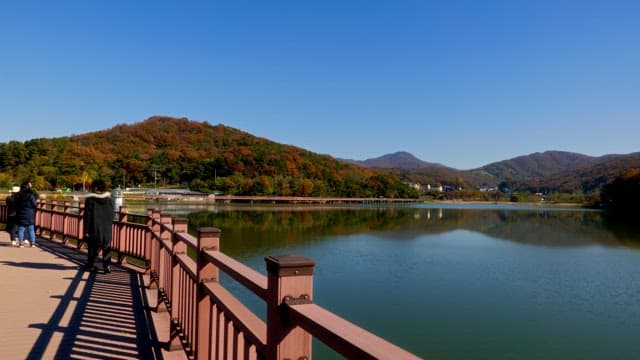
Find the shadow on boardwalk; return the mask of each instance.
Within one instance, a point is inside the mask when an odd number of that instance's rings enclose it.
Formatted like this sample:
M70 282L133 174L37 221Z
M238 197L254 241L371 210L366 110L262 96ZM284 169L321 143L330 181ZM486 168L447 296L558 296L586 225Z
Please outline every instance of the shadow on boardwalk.
M103 274L102 271L87 273L78 270L76 274L70 281L69 287L63 295L58 295L59 304L47 323L31 324L28 327L40 329L40 333L28 355L27 359L39 359L53 356L54 359L162 359L162 353L155 339L148 312L142 275L134 271L115 266L111 274ZM80 265L86 260L86 254L54 242L42 240L38 242L40 248L64 259ZM52 264L28 263L12 264L5 262L8 266L21 266L54 271L70 268L67 266ZM57 350L49 349L51 341L62 333Z

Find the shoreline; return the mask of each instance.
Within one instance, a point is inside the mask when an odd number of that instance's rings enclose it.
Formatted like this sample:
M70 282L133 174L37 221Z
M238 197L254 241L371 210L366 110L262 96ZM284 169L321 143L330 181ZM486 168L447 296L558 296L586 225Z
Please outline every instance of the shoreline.
M575 203L569 203L541 202L521 202L499 201L498 202L492 201L485 201L463 200L435 200L433 201L425 201L424 204L431 203L436 204L440 203L445 204L477 205L492 205L515 206L520 205L527 206L550 207L575 208L588 209L587 204Z
M382 206L405 205L434 204L459 205L486 205L544 207L559 208L594 209L585 203L530 202L491 201L483 200L436 200L414 199L370 198L313 197L288 197L266 196L218 196L196 197L189 196L179 197L157 197L133 196L126 194L124 198L125 203L132 205L183 205L187 206L198 205L206 206L221 205L225 206L242 205L288 205L305 208L314 207L325 208L329 207L360 206ZM63 194L55 192L40 192L41 198L62 201L76 202L80 194Z
M131 202L125 201L125 204L133 213L150 209L155 209L165 212L180 211L185 208L200 209L204 211L213 209L227 211L250 211L254 210L277 211L322 211L336 209L390 209L402 207L409 208L446 208L498 210L533 210L546 209L592 211L598 211L578 204L566 203L527 203L523 202L517 203L507 202L446 200L442 201L417 202L409 204L391 204L387 203L369 204L343 203L328 203L324 204L316 203L249 203L245 202L231 203L196 202L176 201L152 202L135 201Z

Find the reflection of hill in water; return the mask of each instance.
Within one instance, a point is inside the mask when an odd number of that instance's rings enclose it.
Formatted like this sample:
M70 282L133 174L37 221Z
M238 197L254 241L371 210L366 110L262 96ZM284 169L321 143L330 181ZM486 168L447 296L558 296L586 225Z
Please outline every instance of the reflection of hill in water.
M555 246L579 246L593 244L615 245L619 244L612 233L603 227L601 213L592 211L514 210L479 210L449 209L420 209L413 216L416 221L411 222L409 226L399 231L383 235L399 239L409 239L428 234L442 233L461 229L485 234L495 238L534 245Z
M479 215L473 214L465 214L464 228L473 231L477 231L496 238L533 245L554 246L581 246L594 244L609 245L616 245L617 241L611 232L604 230L600 213L594 212L568 211L543 211L539 212L525 211L496 211Z
M188 220L194 228L204 226L216 226L223 230L223 249L228 252L241 252L247 241L254 247L267 249L308 242L315 242L327 237L342 236L365 233L390 239L411 240L425 235L443 233L461 229L482 233L492 237L531 245L554 246L582 246L594 244L609 246L638 245L638 239L621 238L604 224L601 212L587 211L520 210L488 210L401 208L378 208L374 209L347 208L303 211L285 210L227 211L191 213Z

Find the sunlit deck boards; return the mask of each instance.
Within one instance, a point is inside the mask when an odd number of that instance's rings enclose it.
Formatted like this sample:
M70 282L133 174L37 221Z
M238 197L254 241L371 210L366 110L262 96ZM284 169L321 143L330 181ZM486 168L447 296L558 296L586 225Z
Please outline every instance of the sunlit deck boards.
M0 347L3 359L157 359L166 357L160 350L149 329L141 278L137 273L118 267L110 274L81 272L77 268L84 260L85 254L46 240L40 240L36 248L18 248L11 245L6 232L2 231L0 235L0 332Z

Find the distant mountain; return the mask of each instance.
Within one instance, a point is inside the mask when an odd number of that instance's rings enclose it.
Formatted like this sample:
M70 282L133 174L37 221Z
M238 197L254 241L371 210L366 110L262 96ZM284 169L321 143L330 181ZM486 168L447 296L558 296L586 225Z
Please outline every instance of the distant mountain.
M539 185L548 188L561 192L569 192L578 190L583 192L588 193L601 188L605 184L611 181L624 171L633 168L640 168L640 152L623 155L607 155L595 158L597 161L595 164L567 171L563 173L556 174L540 180Z
M504 181L508 182L513 186L530 190L543 188L548 191L569 192L579 191L589 193L600 189L603 185L612 180L623 171L630 168L640 167L640 153L635 153L623 155L615 154L594 157L576 153L559 151L548 151L541 153L535 153L499 162L493 163L471 171L477 175L486 176L494 181L483 180L494 184Z
M525 181L531 179L540 179L594 165L606 160L603 158L593 157L576 153L560 151L548 151L540 153L539 152L489 164L475 170L486 174L496 179L507 180Z
M444 167L443 165L424 161L417 158L408 152L404 151L400 151L391 154L387 154L376 158L371 158L363 161L353 160L347 160L341 159L344 161L372 168L399 169L415 169L438 166L439 167Z
M442 165L423 161L406 152L399 152L363 161L352 161L363 166L374 168L383 168L406 181L427 184L441 183L440 184L458 185L464 188L478 188L485 185L495 186L503 182L507 182L516 189L525 190L544 188L548 191L570 192L581 191L587 193L597 190L624 170L640 166L640 153L624 154L614 154L597 157L576 153L560 151L539 152L489 164L473 170L459 170Z

